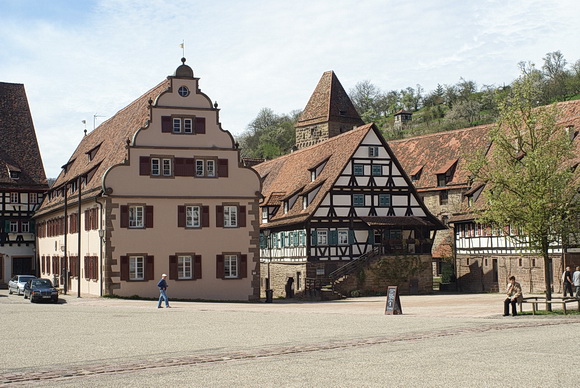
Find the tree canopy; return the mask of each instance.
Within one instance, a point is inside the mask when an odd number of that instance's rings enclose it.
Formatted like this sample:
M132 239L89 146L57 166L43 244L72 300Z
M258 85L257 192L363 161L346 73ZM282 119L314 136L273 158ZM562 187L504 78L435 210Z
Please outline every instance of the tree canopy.
M549 249L552 244L563 244L578 225L578 215L580 211L580 199L577 191L580 186L579 174L574 165L575 155L574 143L566 129L556 123L559 113L556 105L536 107L542 92L537 86L542 75L536 71L527 71L513 83L509 93L498 102L499 118L491 134L491 146L488 152L480 154L471 161L469 168L474 181L485 185L478 222L494 225L499 230L503 230L506 225L518 231L513 239L523 236L519 241L532 252L543 255L544 262L547 298L551 299L551 275L549 271Z

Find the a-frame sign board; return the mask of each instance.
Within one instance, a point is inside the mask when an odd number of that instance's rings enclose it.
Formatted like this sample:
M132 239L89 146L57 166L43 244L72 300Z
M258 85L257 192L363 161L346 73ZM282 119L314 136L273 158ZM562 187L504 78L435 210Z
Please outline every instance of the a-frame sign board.
M398 286L389 286L387 292L387 298L385 310L385 315L395 315L402 314L402 309L398 290Z

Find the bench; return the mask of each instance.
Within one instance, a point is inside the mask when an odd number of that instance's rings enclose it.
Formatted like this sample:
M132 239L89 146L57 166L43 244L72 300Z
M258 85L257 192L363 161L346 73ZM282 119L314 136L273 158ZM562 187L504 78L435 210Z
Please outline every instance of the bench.
M570 297L554 297L548 301L544 296L540 296L536 297L530 297L522 298L522 302L518 302L519 306L520 314L522 311L522 305L525 303L532 305L532 312L535 316L539 304L548 304L552 305L557 304L561 304L565 315L567 314L567 304L575 302L578 303L578 310L580 313L580 298Z

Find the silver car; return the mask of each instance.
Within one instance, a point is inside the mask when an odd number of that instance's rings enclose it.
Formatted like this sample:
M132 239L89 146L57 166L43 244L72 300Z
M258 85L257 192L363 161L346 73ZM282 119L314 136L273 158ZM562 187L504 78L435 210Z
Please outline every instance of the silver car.
M8 288L9 294L17 293L18 295L22 295L24 290L24 286L29 279L34 279L37 277L33 275L15 275L8 283Z

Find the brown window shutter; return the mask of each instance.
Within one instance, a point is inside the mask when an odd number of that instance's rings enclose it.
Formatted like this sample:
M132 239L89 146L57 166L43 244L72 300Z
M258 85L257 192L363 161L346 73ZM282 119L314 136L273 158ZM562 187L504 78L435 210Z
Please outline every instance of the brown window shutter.
M202 213L201 226L204 227L209 227L209 206L202 206Z
M216 255L216 278L219 278L224 279L225 275L224 259L224 255Z
M169 258L169 279L174 280L178 279L178 269L177 256L175 255L170 255Z
M120 208L120 227L123 228L128 228L129 221L129 217L128 206L126 205L121 205ZM87 215L85 213L85 221Z
M201 255L195 255L194 257L193 270L193 279L201 279L202 277L202 263L201 259L202 259Z
M99 229L99 215L98 208L94 208L93 211L93 229L95 230Z
M193 158L185 158L185 176L189 176L194 177L195 175L195 159Z
M224 207L222 206L216 206L216 227L223 227L224 225Z
M162 123L161 121L162 127L162 132L165 133L171 133L172 131L172 120L171 116L162 116Z
M84 277L85 279L89 279L90 276L89 271L89 258L90 257L86 256L84 258Z
M247 276L247 255L243 254L240 257L240 263L239 274L239 278L246 278Z
M140 158L139 167L139 174L142 175L150 175L151 171L151 166L150 157L145 156L141 156Z
M246 206L239 206L238 222L238 226L241 227L245 227L246 225Z
M178 207L178 227L185 227L186 225L186 217L185 206L181 205L180 205Z
M128 281L129 279L129 257L127 256L120 256L120 280L123 281Z
M84 225L85 231L88 231L89 229L89 211L87 210L85 210L84 215Z
M228 177L228 159L218 159L218 177Z
M153 228L153 206L145 206L145 227L148 228Z
M186 158L179 157L175 157L174 160L174 175L177 176L187 176L186 173Z
M195 133L198 134L204 134L206 133L205 122L205 118L203 117L196 117L195 120Z
M146 256L145 278L145 280L153 280L154 278L154 256Z

